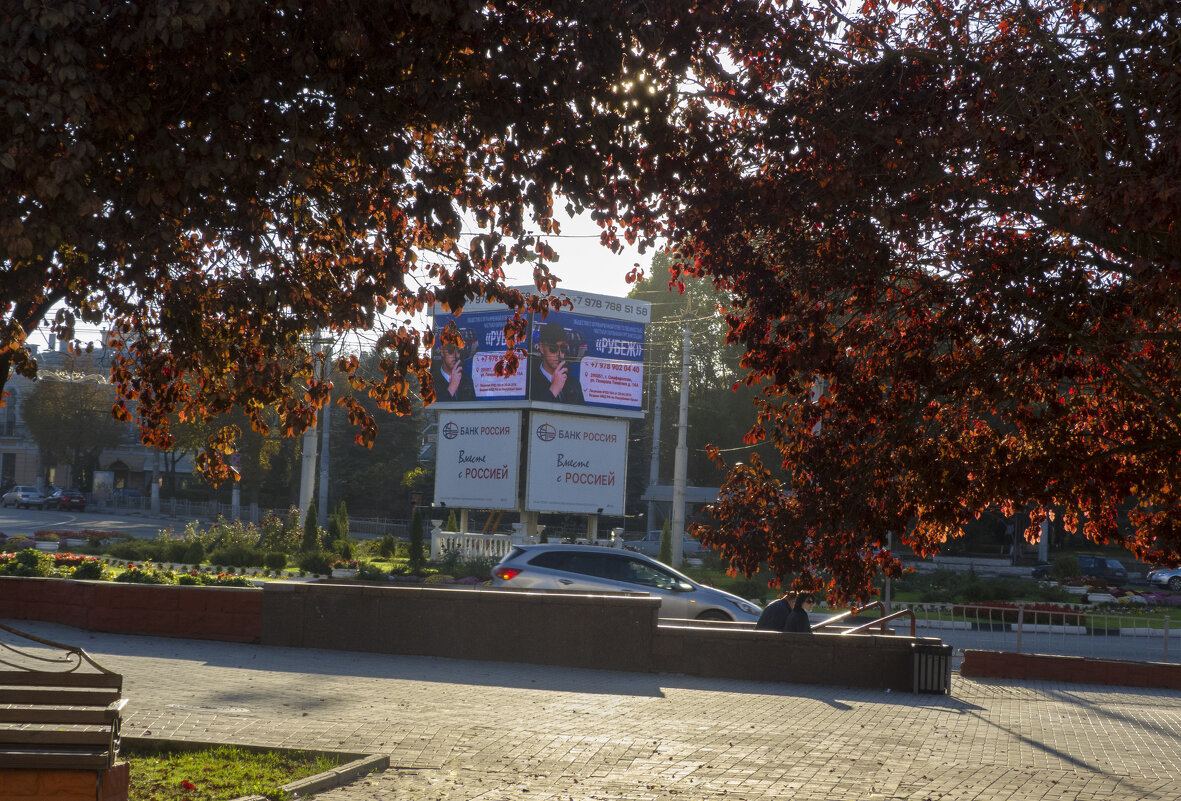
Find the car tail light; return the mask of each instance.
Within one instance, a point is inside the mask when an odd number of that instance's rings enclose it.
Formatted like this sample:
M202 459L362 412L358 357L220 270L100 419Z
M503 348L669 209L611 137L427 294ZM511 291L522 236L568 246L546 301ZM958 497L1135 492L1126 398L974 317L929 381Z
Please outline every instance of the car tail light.
M493 574L495 578L505 581L507 581L513 578L521 572L521 569L510 567L498 567L493 570Z

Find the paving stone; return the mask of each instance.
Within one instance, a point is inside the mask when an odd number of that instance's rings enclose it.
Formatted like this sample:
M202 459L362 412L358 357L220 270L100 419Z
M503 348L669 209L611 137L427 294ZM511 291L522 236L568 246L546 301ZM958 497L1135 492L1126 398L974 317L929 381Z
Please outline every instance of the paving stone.
M709 800L876 801L1171 801L1179 796L1181 695L1167 691L1037 682L981 681L955 676L949 697L851 689L304 649L93 633L56 625L14 621L16 628L86 648L101 663L125 675L125 733L299 748L323 748L390 755L390 769L316 796L323 801L423 801L427 799L601 801Z

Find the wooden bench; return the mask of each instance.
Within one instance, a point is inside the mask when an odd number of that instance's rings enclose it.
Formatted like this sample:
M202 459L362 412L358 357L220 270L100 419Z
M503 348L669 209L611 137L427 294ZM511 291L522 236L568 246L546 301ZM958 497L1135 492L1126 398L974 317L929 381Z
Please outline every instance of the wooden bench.
M81 649L39 638L0 624L0 688L0 769L87 770L102 772L113 767L118 757L121 711L127 700L121 698L123 676L103 668ZM47 654L32 643L65 651Z

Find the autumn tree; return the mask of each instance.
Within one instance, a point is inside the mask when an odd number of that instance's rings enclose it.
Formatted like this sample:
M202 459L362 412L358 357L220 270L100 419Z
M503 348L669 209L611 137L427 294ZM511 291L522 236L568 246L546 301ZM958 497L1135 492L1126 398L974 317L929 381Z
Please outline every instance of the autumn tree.
M708 82L712 103L686 118L686 149L698 148L701 167L677 184L676 255L687 274L708 276L735 298L727 313L731 340L743 346L749 383L763 388L751 442L770 441L778 451L781 479L759 458L734 465L715 510L722 522L701 537L749 574L766 562L780 575L839 597L865 597L875 571L898 572L895 558L879 550L891 530L920 555L932 554L984 509L1027 513L1030 539L1053 508L1063 509L1066 526L1097 543L1119 543L1150 562L1181 562L1181 306L1181 129L1181 24L1177 5L1163 0L1126 4L996 0L896 3L869 1L858 7L836 2L767 4L763 23L732 32L733 70ZM1116 525L1122 506L1131 509L1127 528Z
M608 246L622 233L651 237L657 216L639 201L663 182L653 157L678 145L672 119L679 86L720 25L726 2L497 0L484 3L377 0L210 0L186 5L60 0L49 3L7 3L0 11L0 388L12 371L34 378L37 364L25 341L42 325L77 346L77 324L110 326L115 336L116 415L137 421L143 443L170 448L169 416L198 420L240 408L260 433L271 429L270 409L282 434L303 432L329 397L330 386L314 375L316 332L376 328L381 377L360 377L355 358L339 357L335 369L352 391L339 399L364 444L376 437L374 418L358 399L361 395L398 414L411 410L410 375L427 376L431 334L414 321L434 301L456 310L477 296L523 308L523 298L504 286L504 267L528 257L539 289L552 289L552 250L541 237L555 233L554 202L595 213ZM200 465L214 479L225 478L238 429L231 426L202 453ZM524 335L520 317L509 334Z
M89 487L93 472L98 468L101 452L122 445L126 429L111 416L110 410L114 397L114 389L99 376L91 376L91 380L74 380L46 379L36 383L21 407L21 413L30 434L38 445L43 469L47 471L52 466L64 463L71 466L71 480L75 486Z

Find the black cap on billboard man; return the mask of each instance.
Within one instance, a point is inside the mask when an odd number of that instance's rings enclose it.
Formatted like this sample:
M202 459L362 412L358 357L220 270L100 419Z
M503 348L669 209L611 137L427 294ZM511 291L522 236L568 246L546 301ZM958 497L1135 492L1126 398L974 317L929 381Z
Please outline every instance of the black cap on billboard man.
M577 378L570 374L570 369L566 359L568 352L567 334L561 323L550 322L543 325L538 336L540 358L534 360L530 374L530 396L532 400L568 403L584 403L582 389Z

